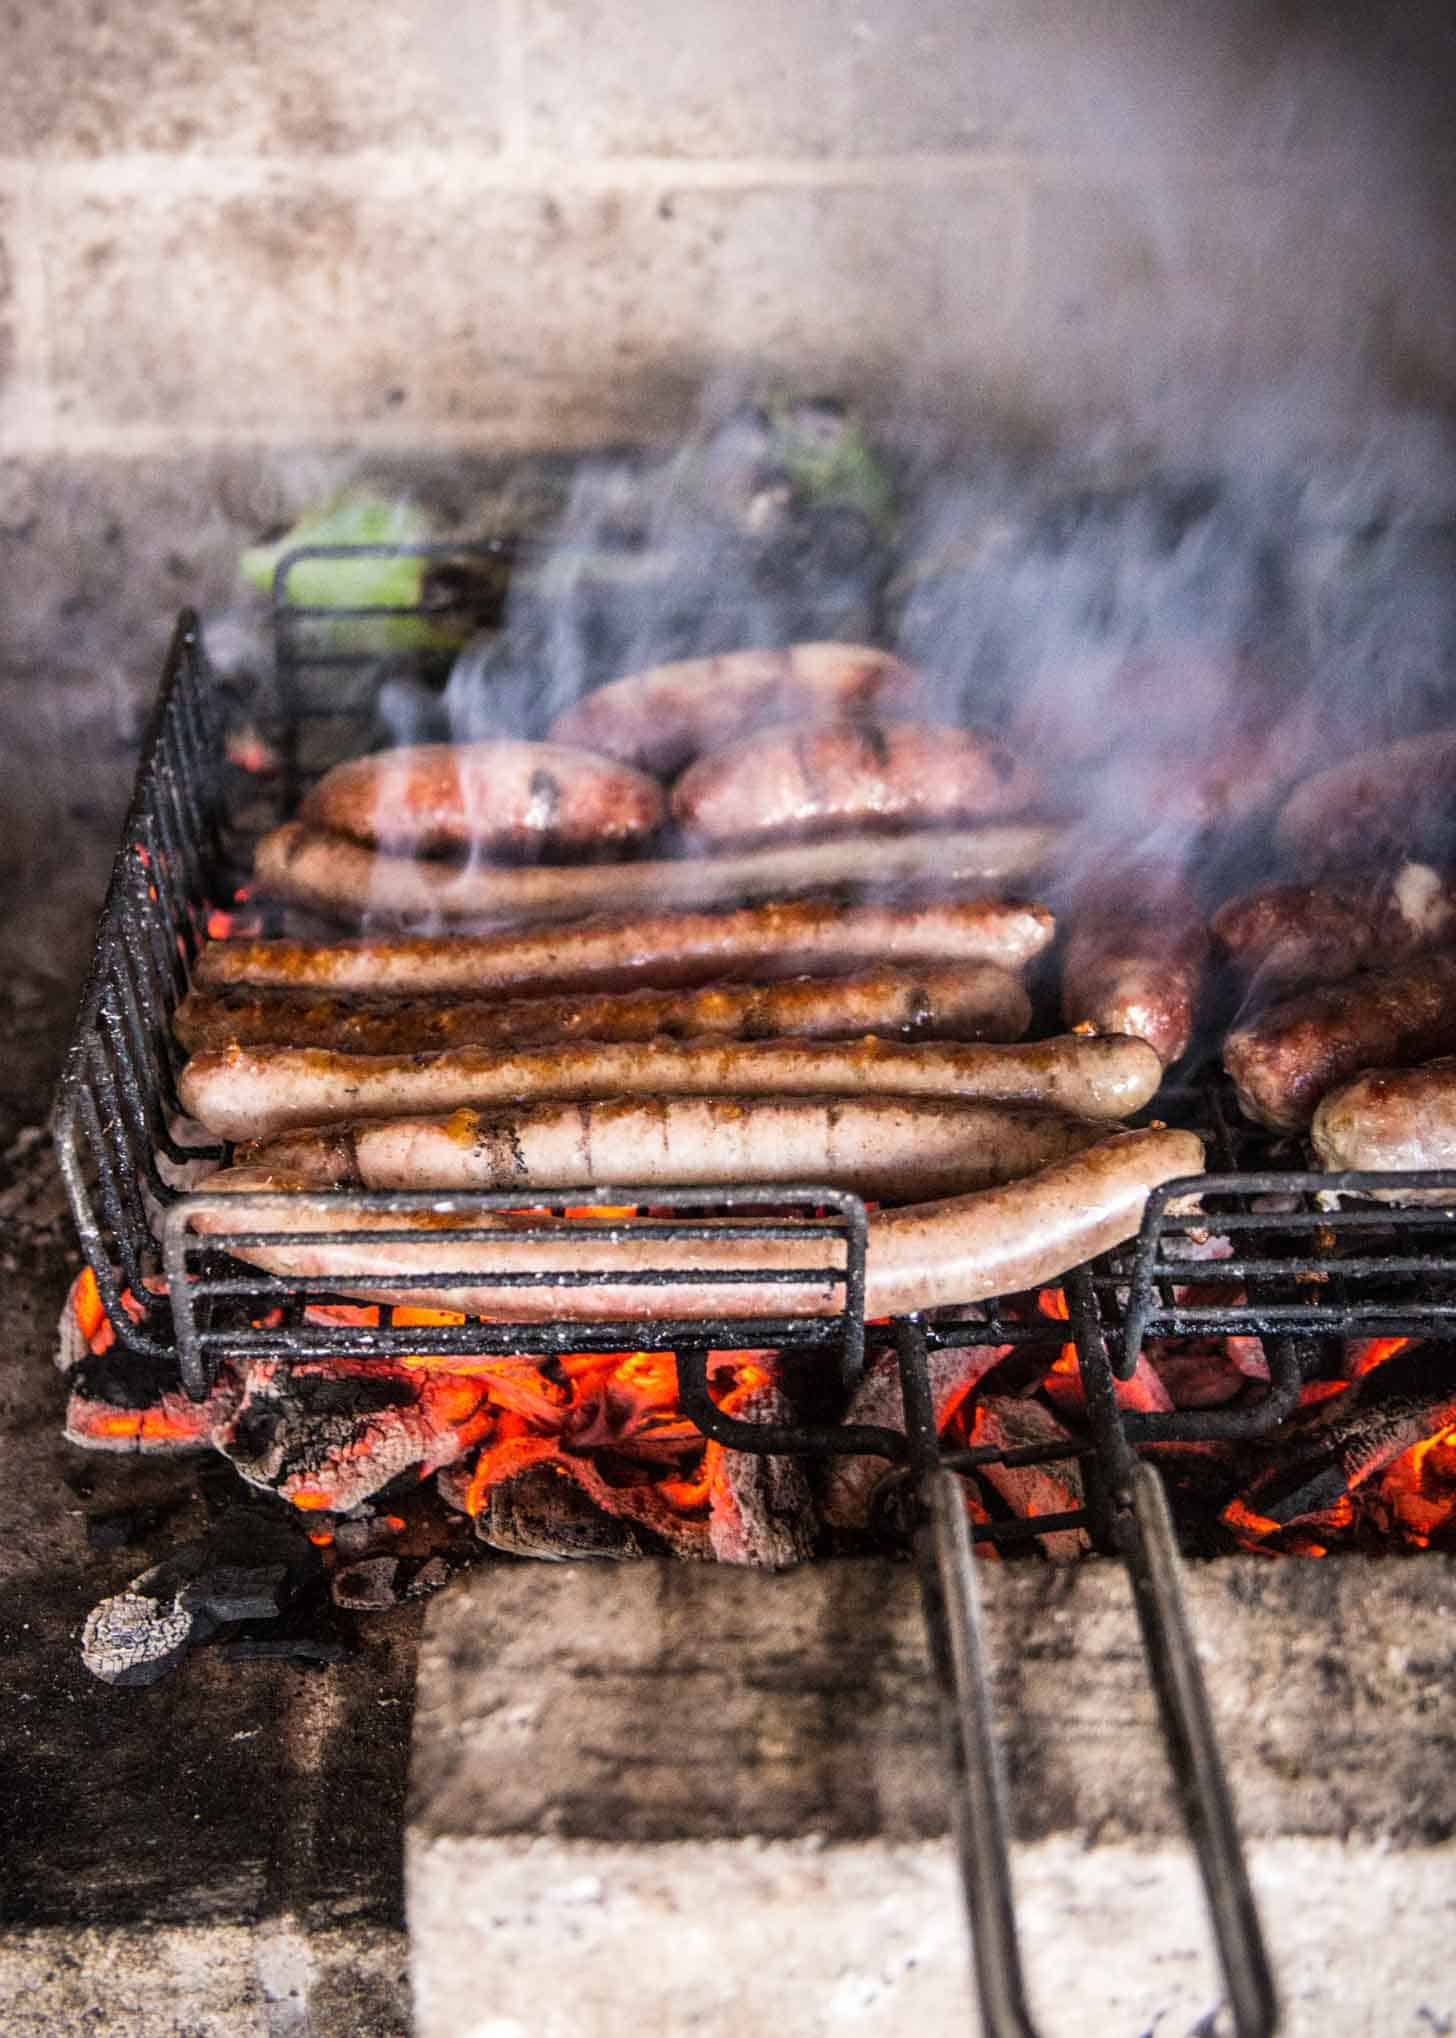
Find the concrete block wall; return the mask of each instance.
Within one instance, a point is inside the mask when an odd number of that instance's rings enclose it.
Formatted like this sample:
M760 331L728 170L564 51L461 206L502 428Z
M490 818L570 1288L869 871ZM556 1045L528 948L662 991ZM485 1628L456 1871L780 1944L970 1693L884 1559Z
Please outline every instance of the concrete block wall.
M1450 8L1249 1L1171 10L1159 0L795 0L644 0L611 10L583 0L14 0L0 73L0 439L13 458L50 460L314 445L495 451L672 432L689 416L705 379L762 370L858 391L899 392L1035 431L1217 408L1227 395L1309 379L1352 402L1447 400L1456 382L1449 200Z

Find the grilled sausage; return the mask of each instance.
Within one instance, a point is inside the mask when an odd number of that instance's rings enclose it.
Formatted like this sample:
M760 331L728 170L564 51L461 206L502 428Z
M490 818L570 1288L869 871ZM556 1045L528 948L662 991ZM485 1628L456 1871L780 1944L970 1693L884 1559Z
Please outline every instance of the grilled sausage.
M895 719L760 733L702 758L680 777L672 794L672 814L680 829L716 845L737 844L746 846L864 828L929 825L1021 814L1036 804L1041 792L1035 775L995 739L947 726Z
M826 642L799 644L776 650L747 650L667 664L629 675L591 692L556 718L549 731L550 738L630 762L660 775L671 775L694 757L761 727L789 721L830 720L914 708L920 683L912 669L888 653L861 645Z
M1062 1008L1066 1024L1141 1038L1153 1046L1165 1066L1185 1053L1192 1035L1208 941L1197 905L1182 886L1166 881L1161 884L1114 885L1075 913L1063 963Z
M1212 930L1236 971L1262 993L1340 980L1368 967L1390 964L1456 937L1456 884L1426 864L1407 862L1392 876L1360 880L1268 884L1227 902L1213 917Z
M1334 1171L1456 1170L1456 1056L1445 1056L1411 1069L1369 1072L1327 1093L1316 1110L1311 1127L1311 1142L1322 1167ZM1379 1200L1444 1205L1456 1204L1456 1194L1449 1190L1403 1191L1373 1191Z
M1456 957L1436 954L1389 970L1366 972L1340 984L1324 986L1272 1006L1228 1033L1223 1062L1236 1087L1240 1106L1249 1117L1278 1129L1297 1130L1308 1124L1318 1103L1330 1090L1364 1069L1395 1067L1426 1060L1456 1046Z
M545 858L582 851L619 852L637 847L662 824L665 802L656 781L620 762L556 744L501 740L402 746L340 764L325 774L304 799L297 817L311 827L340 834L367 845L423 856L464 851Z
M323 1185L389 1189L559 1190L619 1181L684 1186L810 1182L849 1190L882 1203L949 1195L1016 1179L1105 1139L1106 1126L1035 1107L893 1096L779 1097L714 1095L709 1097L641 1097L459 1109L449 1116L388 1118L284 1133L240 1154L243 1163L296 1174Z
M504 1001L479 1000L447 1005L413 1002L366 1002L284 991L189 992L176 1013L173 1031L189 1051L238 1045L319 1046L360 1053L416 1053L456 1046L523 1046L578 1040L612 1042L715 1037L721 1039L878 1037L1011 1041L1023 1035L1030 1020L1030 1000L1016 976L991 964L969 963L911 970L884 967L841 978L792 978L764 985L723 984L685 991L602 992Z
M199 956L193 980L207 988L228 985L323 987L342 993L419 996L701 984L719 978L798 974L807 970L975 961L1017 970L1050 942L1054 920L1046 906L992 898L907 906L844 906L821 900L765 904L717 914L657 912L589 920L566 928L530 928L487 935L366 939L319 945L283 940L213 942Z
M232 1192L240 1207L201 1206L191 1216L194 1230L217 1238L236 1257L272 1273L312 1278L364 1301L449 1309L515 1322L830 1315L843 1306L843 1246L824 1235L755 1240L729 1218L686 1239L642 1238L626 1220L607 1237L573 1238L570 1221L561 1221L559 1241L513 1238L513 1231L544 1228L539 1216L520 1219L440 1206L409 1214L339 1209L336 1194L260 1168L236 1168L210 1179L208 1193ZM865 1315L881 1317L976 1301L1039 1286L1136 1235L1151 1190L1202 1167L1202 1145L1194 1134L1160 1128L1119 1134L1014 1184L873 1215L869 1224ZM314 1230L349 1233L332 1243L231 1246L227 1233ZM556 1271L577 1275L574 1286L492 1285L493 1274L545 1274ZM718 1281L715 1273L751 1274L770 1267L801 1275L783 1282ZM680 1283L624 1282L614 1275L689 1270L698 1278ZM422 1241L379 1242L369 1234L417 1229ZM499 1239L456 1240L461 1227L499 1232ZM311 1192L265 1207L258 1196L300 1190ZM370 1283L393 1275L419 1278L400 1289ZM442 1286L436 1277L444 1267L466 1279Z
M288 1128L361 1118L384 1118L510 1100L730 1094L859 1096L866 1092L1041 1104L1097 1119L1120 1118L1149 1101L1162 1071L1144 1042L1072 1038L1021 1045L904 1044L871 1039L840 1044L796 1041L597 1044L590 1041L522 1051L462 1048L415 1056L370 1056L311 1049L231 1049L194 1056L184 1067L178 1085L185 1108L216 1135L233 1141L263 1138Z
M1451 848L1456 807L1456 730L1443 730L1405 739L1363 753L1309 777L1287 800L1277 822L1277 844L1288 862L1307 876L1379 862L1400 854L1441 856Z
M403 926L565 921L603 912L657 913L666 908L709 908L815 892L886 898L903 892L946 893L1016 879L1046 867L1055 852L1060 833L1050 826L1007 824L942 834L887 838L870 836L747 851L738 855L599 864L513 866L461 865L380 854L342 836L290 822L266 835L256 847L255 870L261 894L303 906L348 926L369 920Z

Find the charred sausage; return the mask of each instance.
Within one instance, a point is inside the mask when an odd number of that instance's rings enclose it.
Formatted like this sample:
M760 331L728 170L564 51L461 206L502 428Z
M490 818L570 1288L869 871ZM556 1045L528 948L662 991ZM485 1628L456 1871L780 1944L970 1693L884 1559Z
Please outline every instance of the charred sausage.
M598 1044L590 1042L520 1050L458 1048L417 1056L371 1056L312 1049L230 1049L194 1056L183 1069L178 1086L184 1107L214 1134L233 1141L266 1138L285 1129L359 1118L382 1118L511 1100L736 1094L857 1096L866 1093L1042 1104L1101 1119L1122 1117L1149 1101L1162 1070L1144 1042L1073 1038L1020 1045L905 1044L872 1039L842 1044L795 1041Z
M1075 911L1063 963L1062 1010L1067 1025L1141 1038L1152 1046L1166 1066L1185 1053L1192 1035L1208 939L1196 903L1182 886L1171 883L1116 885Z
M1037 803L1041 790L1034 774L995 739L948 726L896 720L855 722L820 728L793 728L755 735L698 760L677 782L672 795L672 815L681 829L712 844L746 846L864 828L930 825L1022 814Z
M305 797L297 817L306 824L371 846L418 855L476 852L542 859L584 851L608 854L636 848L659 827L665 814L662 791L654 779L620 762L558 744L501 740L404 746L344 762L326 773Z
M1106 1138L1106 1126L1035 1107L876 1095L818 1098L713 1095L541 1103L458 1110L449 1116L394 1118L284 1133L239 1155L245 1163L300 1175L317 1184L377 1189L554 1190L615 1182L693 1186L808 1182L852 1190L882 1203L949 1195L1013 1180Z
M1340 984L1324 986L1272 1006L1230 1032L1225 1043L1224 1064L1236 1087L1240 1106L1249 1117L1278 1129L1297 1130L1308 1124L1320 1100L1336 1086L1364 1069L1395 1067L1428 1059L1456 1045L1456 956L1431 956L1388 970L1366 972Z
M563 1220L559 1241L512 1238L523 1225L540 1230L540 1216L514 1220L461 1208L434 1208L409 1215L338 1208L336 1194L260 1168L237 1168L211 1179L207 1190L229 1198L196 1208L190 1222L241 1259L273 1273L313 1278L365 1301L451 1309L516 1322L830 1315L843 1306L842 1246L818 1233L769 1241L742 1235L743 1226L727 1219L689 1239L643 1239L627 1220L609 1237L584 1240ZM1202 1167L1202 1144L1191 1132L1151 1129L1119 1134L1014 1184L873 1215L869 1229L865 1314L879 1317L971 1302L1039 1286L1136 1235L1151 1190ZM231 1245L228 1233L314 1230L347 1234L315 1245ZM599 1273L601 1279L569 1286L492 1285L493 1274ZM748 1275L771 1266L803 1277L781 1282L713 1281L715 1272ZM691 1270L699 1278L683 1283L622 1282L613 1275ZM369 1234L416 1229L422 1240L381 1243ZM500 1238L458 1242L452 1235L464 1227L499 1232ZM419 1278L402 1289L370 1285L387 1274ZM442 1265L469 1278L447 1286L437 1280ZM299 1190L268 1206L258 1197Z
M770 650L748 650L670 663L626 676L595 690L557 717L548 732L553 740L628 761L663 776L676 772L693 757L741 737L750 730L781 722L827 720L914 709L920 684L913 670L891 654L862 645L823 641Z
M291 821L262 838L254 861L260 894L307 907L346 926L371 921L402 926L564 921L604 912L656 912L669 907L704 908L818 892L882 898L901 893L941 894L1016 879L1046 867L1060 839L1056 828L1024 823L893 839L871 836L747 851L740 854L605 864L506 866L443 863L379 853L344 837Z
M193 979L204 986L324 987L339 993L419 996L701 984L719 978L799 974L812 969L847 970L877 963L918 964L976 961L1017 970L1045 948L1055 927L1051 911L1038 904L984 898L909 907L845 905L819 900L767 904L714 914L659 912L591 919L565 928L530 928L487 935L366 939L320 945L281 940L213 942L199 956Z
M238 1045L319 1046L360 1053L416 1053L456 1046L524 1046L579 1040L618 1042L654 1039L856 1038L867 1034L888 1038L1014 1041L1030 1023L1030 1001L1018 978L993 964L967 963L910 970L884 967L840 978L792 978L769 984L723 984L684 991L589 992L549 998L434 1004L415 1001L367 1002L285 991L189 992L174 1018L174 1032L189 1051Z
M1291 794L1278 817L1277 845L1290 864L1308 876L1376 863L1398 854L1441 856L1451 850L1456 809L1456 730L1440 730L1398 741L1365 752L1310 777Z
M1315 1111L1310 1139L1321 1165L1330 1171L1456 1170L1456 1056L1444 1056L1412 1069L1369 1072L1327 1093ZM1456 1203L1456 1194L1449 1190L1404 1191L1372 1191L1380 1200L1445 1205Z
M1360 880L1268 884L1226 902L1213 917L1212 931L1237 973L1262 992L1341 980L1371 966L1387 965L1456 937L1456 884L1428 865L1407 862L1392 876Z

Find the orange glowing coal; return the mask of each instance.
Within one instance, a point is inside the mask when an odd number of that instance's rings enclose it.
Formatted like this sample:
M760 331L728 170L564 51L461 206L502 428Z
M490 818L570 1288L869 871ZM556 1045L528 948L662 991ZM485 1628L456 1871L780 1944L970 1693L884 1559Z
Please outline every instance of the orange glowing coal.
M471 1366L476 1387L483 1387L494 1417L493 1428L464 1492L464 1506L473 1516L483 1512L495 1483L519 1462L517 1453L501 1448L522 1437L552 1442L565 1457L597 1456L617 1468L613 1476L631 1483L650 1482L658 1499L684 1515L707 1506L713 1449L681 1411L675 1354L640 1351L564 1353L545 1371L532 1359L496 1359ZM773 1378L770 1353L725 1351L710 1354L710 1369L717 1381L716 1398L728 1413Z
M1347 1351L1347 1372L1350 1379L1358 1378L1373 1370L1409 1346L1412 1340L1407 1337L1363 1340L1352 1344Z
M1414 1446L1384 1471L1375 1503L1391 1527L1415 1548L1427 1548L1437 1532L1456 1521L1456 1425L1450 1425Z

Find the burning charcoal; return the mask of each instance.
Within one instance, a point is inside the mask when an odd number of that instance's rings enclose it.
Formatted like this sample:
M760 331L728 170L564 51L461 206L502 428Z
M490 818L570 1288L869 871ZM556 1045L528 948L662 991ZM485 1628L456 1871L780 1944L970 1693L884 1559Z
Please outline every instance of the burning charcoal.
M427 1370L411 1372L370 1362L336 1359L292 1366L271 1359L251 1363L236 1412L213 1440L251 1484L271 1489L301 1509L347 1513L407 1471L423 1477L461 1456L489 1424L484 1388L477 1382Z
M795 1457L763 1455L710 1444L707 1463L710 1501L708 1537L713 1554L719 1561L778 1570L812 1557L818 1524L803 1464ZM723 1399L724 1410L744 1421L780 1424L792 1421L793 1412L777 1383L758 1369L744 1368L739 1385Z
M1171 1399L1171 1405L1179 1409L1196 1409L1221 1406L1232 1400L1253 1382L1268 1383L1268 1365L1260 1339L1242 1336L1192 1336L1152 1340L1139 1361L1149 1363Z
M876 1489L892 1468L888 1460L872 1456L835 1458L827 1474L821 1504L824 1521L839 1529L864 1529L870 1521ZM930 1349L926 1361L937 1429L942 1430L961 1401L1012 1348L989 1345ZM846 1411L845 1422L871 1424L904 1432L905 1420L898 1361L893 1353L883 1353L870 1364Z
M284 1563L247 1567L219 1565L201 1574L183 1588L177 1604L190 1613L205 1613L218 1623L274 1619L280 1614L288 1596L288 1568Z
M334 1603L347 1609L365 1611L390 1609L399 1603L396 1581L399 1566L397 1557L378 1556L365 1559L340 1567L331 1579L330 1590Z
M1315 1418L1278 1447L1275 1459L1225 1511L1224 1520L1239 1532L1265 1534L1336 1511L1365 1483L1411 1449L1456 1421L1456 1347L1436 1341L1407 1345L1322 1406Z
M676 1555L692 1558L709 1556L707 1521L677 1507L657 1482L613 1487L587 1458L566 1454L552 1438L517 1436L483 1450L464 1497L466 1511L474 1515L477 1538L511 1554L539 1557L634 1557L659 1554L664 1544ZM691 1496L699 1509L706 1508L705 1489Z
M81 1649L84 1666L97 1678L119 1688L151 1685L182 1662L194 1638L195 1616L174 1602L166 1602L129 1588L100 1602L88 1616L83 1629Z
M1084 1504L1085 1497L1080 1462L1074 1457L1036 1464L1008 1466L992 1462L978 1467L977 1477L995 1490L1016 1515L1026 1518L1075 1510ZM1072 1439L1048 1408L1038 1401L987 1397L978 1403L969 1441L973 1447L990 1446L1009 1451L1033 1445L1059 1443L1072 1447ZM1063 1529L1040 1538L1042 1547L1054 1561L1073 1561L1089 1548L1089 1539L1084 1529Z

